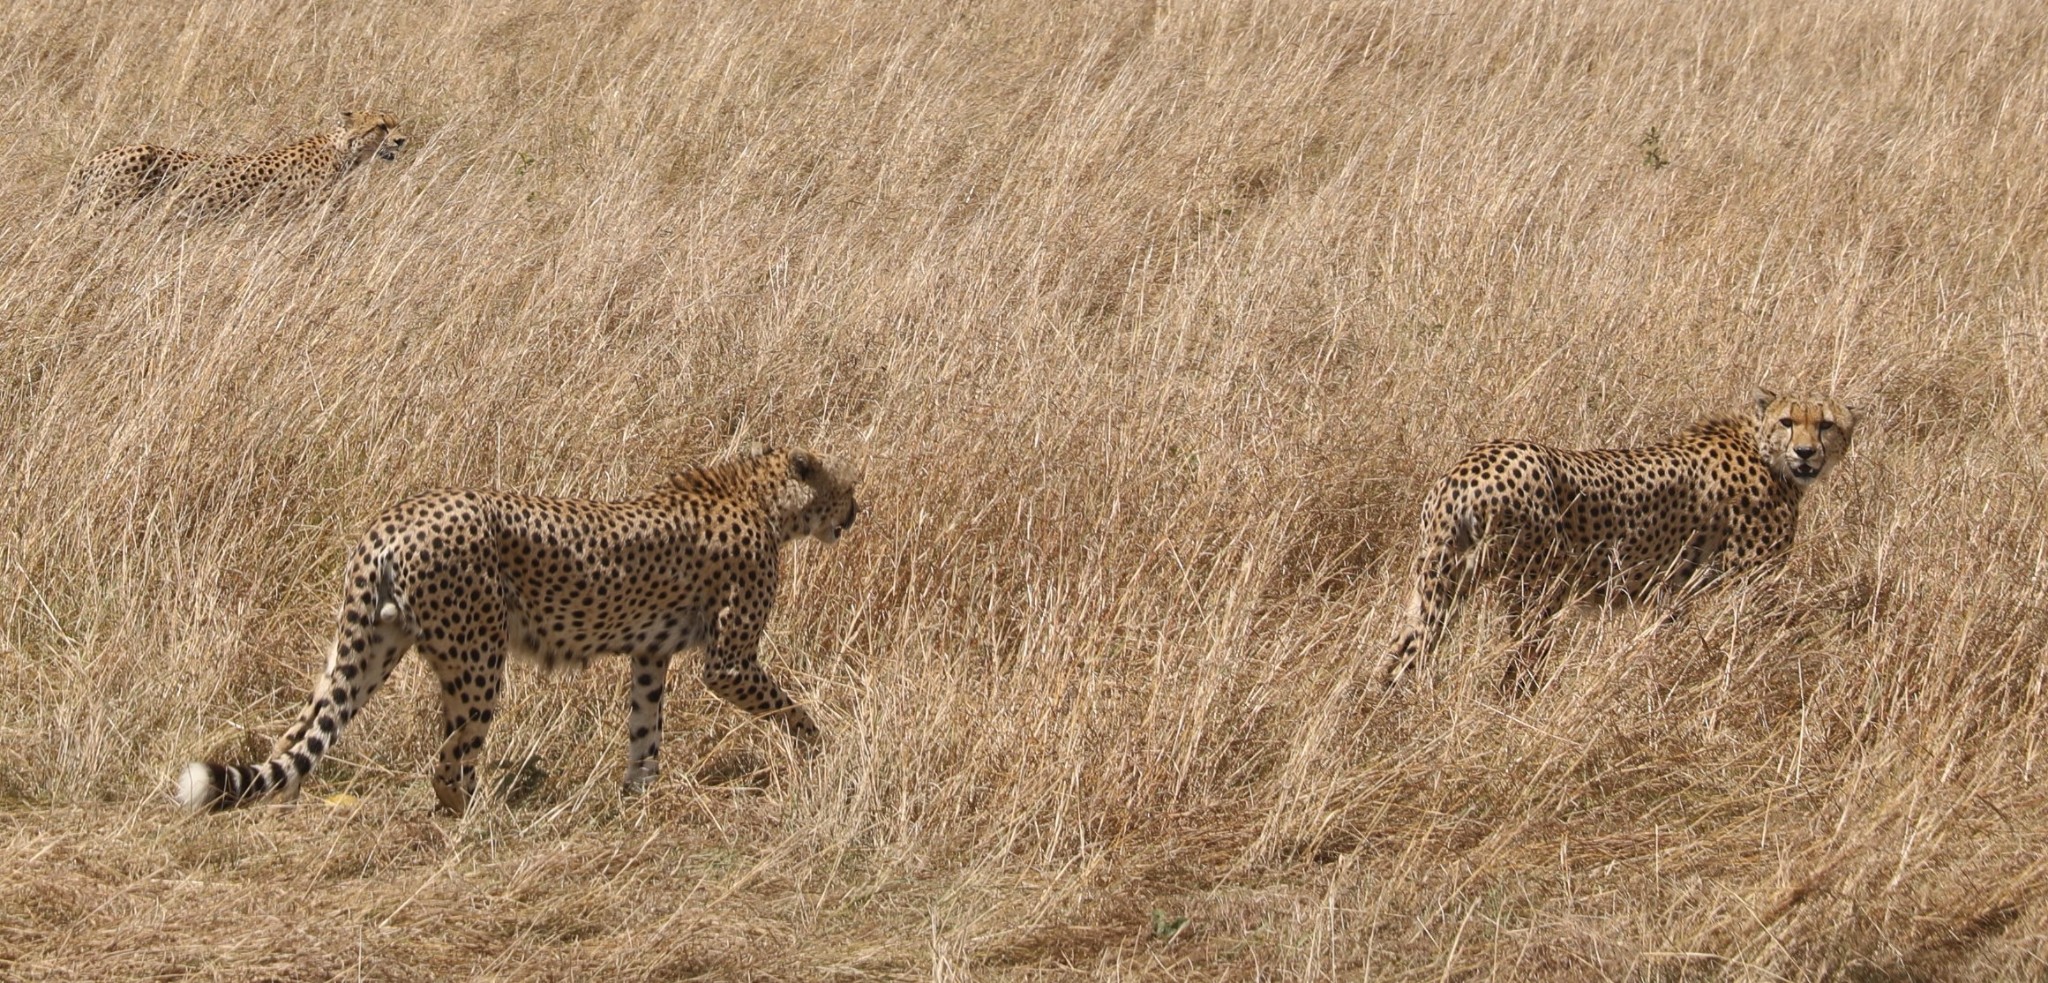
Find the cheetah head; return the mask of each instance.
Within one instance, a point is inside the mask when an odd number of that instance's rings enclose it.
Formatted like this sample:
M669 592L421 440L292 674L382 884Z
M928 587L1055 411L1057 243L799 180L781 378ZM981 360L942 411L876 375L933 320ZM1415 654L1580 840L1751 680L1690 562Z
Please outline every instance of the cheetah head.
M372 155L381 160L394 160L407 141L396 118L385 112L370 110L343 111L340 115L337 132L345 144L347 160L350 166L365 162Z
M854 521L859 509L853 489L860 478L859 471L845 468L806 451L792 451L787 454L789 480L779 501L778 518L788 540L807 535L825 543L834 543Z
M1849 408L1832 400L1807 400L1761 390L1756 406L1759 451L1775 473L1802 488L1817 479L1848 450L1854 421Z

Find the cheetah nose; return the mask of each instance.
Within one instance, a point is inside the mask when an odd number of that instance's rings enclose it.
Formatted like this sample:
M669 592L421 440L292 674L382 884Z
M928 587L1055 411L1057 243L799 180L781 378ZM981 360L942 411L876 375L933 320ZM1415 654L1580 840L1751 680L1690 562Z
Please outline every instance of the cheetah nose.
M1810 446L1798 446L1794 448L1795 455L1802 460L1806 460L1812 458L1817 451L1817 448Z

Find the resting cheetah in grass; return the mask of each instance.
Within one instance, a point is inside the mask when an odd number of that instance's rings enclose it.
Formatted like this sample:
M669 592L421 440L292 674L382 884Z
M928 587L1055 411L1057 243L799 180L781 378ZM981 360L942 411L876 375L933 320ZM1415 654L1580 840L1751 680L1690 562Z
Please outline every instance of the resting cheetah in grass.
M391 114L375 111L343 111L333 130L257 155L233 155L140 145L112 148L90 158L73 177L68 190L71 205L103 212L158 198L174 199L189 214L202 215L232 211L257 203L279 206L303 203L333 188L342 178L372 157L392 161L407 141Z
M1422 509L1420 542L1401 630L1383 659L1377 676L1388 686L1431 649L1460 599L1472 586L1503 580L1512 631L1523 640L1507 670L1506 683L1524 688L1546 645L1529 641L1572 595L1598 592L1608 600L1627 601L1661 590L1677 597L1778 556L1792 543L1800 501L1806 488L1848 451L1853 421L1849 409L1832 401L1779 396L1765 391L1750 416L1700 421L1669 440L1639 448L1574 451L1509 440L1477 446L1429 491Z
M671 655L688 646L704 647L703 680L713 692L746 712L771 716L807 745L818 741L817 727L756 661L756 648L776 593L779 547L804 535L832 543L856 518L855 476L807 452L765 452L675 475L668 487L646 498L623 502L550 499L484 491L436 492L401 502L375 521L350 553L337 640L309 703L264 761L244 766L189 763L178 780L177 798L189 808L227 809L278 793L293 794L407 650L417 645L441 683L444 739L431 783L442 806L460 813L474 791L474 763L493 718L507 653L549 666L582 665L601 653L633 657L625 788L641 786L657 775L663 693Z

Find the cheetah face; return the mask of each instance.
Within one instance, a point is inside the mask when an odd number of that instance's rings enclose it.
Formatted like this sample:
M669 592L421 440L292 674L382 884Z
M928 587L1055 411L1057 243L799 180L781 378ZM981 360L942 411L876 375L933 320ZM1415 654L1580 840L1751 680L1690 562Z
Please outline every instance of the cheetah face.
M845 530L852 525L858 512L858 504L849 494L843 502L844 511L837 519L826 523L814 534L815 538L828 544L835 543Z
M859 510L853 489L860 477L857 471L846 470L807 452L798 451L790 454L790 475L809 488L806 500L786 526L792 539L806 534L826 544L834 543L854 522Z
M341 127L347 135L350 160L361 161L372 155L379 159L387 161L395 160L398 152L408 143L397 119L387 112L367 111L346 111L341 114Z
M1801 487L1809 485L1848 450L1854 418L1847 408L1832 400L1805 400L1763 391L1757 403L1759 451L1775 473Z

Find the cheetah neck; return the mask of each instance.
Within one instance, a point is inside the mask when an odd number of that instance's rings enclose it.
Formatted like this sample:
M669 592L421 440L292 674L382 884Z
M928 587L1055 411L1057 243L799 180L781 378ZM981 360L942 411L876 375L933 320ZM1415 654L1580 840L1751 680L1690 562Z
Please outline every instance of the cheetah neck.
M695 468L671 476L670 487L657 494L673 499L698 500L709 497L745 502L756 505L779 525L783 519L782 499L786 497L787 469L779 460L755 458L731 461Z
M350 151L350 134L345 130L337 129L322 140L317 141L330 157L332 171L337 179L345 174L353 168L355 161ZM317 142L309 139L308 144Z
M1788 506L1797 508L1807 488L1771 464L1770 457L1764 451L1757 437L1758 420L1732 416L1699 421L1686 428L1673 442L1681 444L1691 442L1710 444L1725 442L1749 448L1771 479L1775 495Z
M326 161L328 170L337 177L347 170L343 154L337 151L336 136L329 134L308 137L286 146L268 152L255 159L276 164L289 165L298 160L309 158Z

